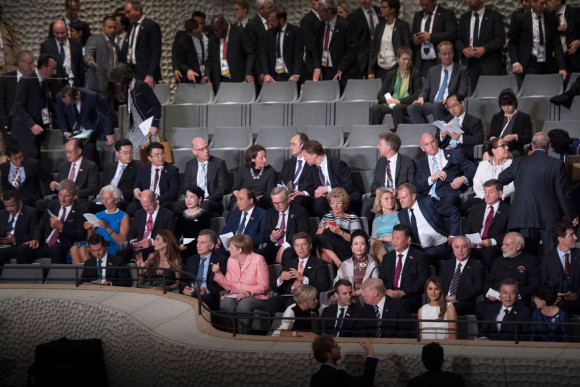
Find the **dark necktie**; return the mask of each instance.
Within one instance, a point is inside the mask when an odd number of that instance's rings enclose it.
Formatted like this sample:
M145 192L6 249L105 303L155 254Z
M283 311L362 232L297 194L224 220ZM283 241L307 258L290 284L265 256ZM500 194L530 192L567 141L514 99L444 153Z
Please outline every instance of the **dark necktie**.
M157 189L159 181L159 174L160 168L156 168L155 170L155 174L153 187L153 191L154 193Z
M297 160L298 164L298 165L295 172L293 182L293 188L296 189L298 188L298 181L302 168L303 160Z
M392 289L394 290L398 290L398 286L401 273L402 269L402 262L403 254L398 254L398 258L395 270L395 272L392 285Z
M377 318L377 322L376 337L379 338L381 337L381 327L382 323L380 313L379 307L378 306L374 306L376 318Z
M409 209L410 215L410 220L411 226L413 230L414 235L413 237L413 241L418 244L420 244L418 229L417 228L416 217L415 217L413 209Z
M494 212L494 210L492 206L489 206L490 211L489 212L485 222L483 233L482 232L481 239L483 240L488 239L488 234L490 226L493 220Z
M15 216L13 215L11 215L11 217L8 222L6 228L6 232L5 236L7 237L10 236L10 235L14 228L14 224Z
M509 313L509 311L506 307L504 310L504 315L501 321L505 321ZM498 332L501 331L501 325L503 324L499 323L497 324Z
M338 337L339 337L341 328L342 328L343 322L343 320L345 312L345 308L341 306L340 310L339 321L338 319L335 323L335 336Z
M197 274L197 281L200 287L203 282L204 274L204 269L206 258L201 257Z
M459 281L461 273L461 268L462 264L460 263L459 262L456 270L453 276L451 281L449 293L451 296L456 295Z
M539 29L539 45L542 46L545 44L544 41L544 33L542 23L541 16L537 16Z
M392 175L390 167L390 160L387 159L386 164L386 174L387 176L386 187L390 189L394 187L393 181L392 179Z
M428 17L425 23L424 33L425 32L429 32L431 20L432 20L432 14L428 14ZM425 47L423 48L423 52L425 55L429 54L430 48L431 47Z
M475 19L474 25L473 36L472 46L475 47L477 46L479 37L479 23L480 25L479 18L479 13L475 12L477 13L474 13Z
M368 14L370 19L370 29L371 39L374 35L374 32L375 28L373 14L372 10L368 10Z
M98 279L102 279L102 259L98 259L97 264L97 277Z
M569 275L570 270L569 255L568 253L565 253L564 258L564 269L565 275Z
M277 36L276 45L276 58L282 58L282 46L281 42L282 32L278 32Z
M57 243L60 234L59 230L55 229L52 235L47 244L48 247L50 247ZM66 209L65 207L61 207L62 213L60 220L61 223L64 224L66 217Z
M318 165L319 178L322 186L326 186L326 180L323 173L322 168L319 166Z
M325 34L324 43L323 47L324 51L328 51L329 46L329 42L330 38L331 27L329 23L326 23L326 29Z
M201 65L205 65L205 50L203 40L203 38L201 38L200 40L199 38L201 49L201 55L202 61Z
M247 215L247 212L244 212L243 215L243 217L240 223L239 224L238 228L236 231L236 235L241 234L242 234L245 228L246 219Z
M60 42L60 55L62 64L64 67L64 64L66 56L64 45L64 42Z

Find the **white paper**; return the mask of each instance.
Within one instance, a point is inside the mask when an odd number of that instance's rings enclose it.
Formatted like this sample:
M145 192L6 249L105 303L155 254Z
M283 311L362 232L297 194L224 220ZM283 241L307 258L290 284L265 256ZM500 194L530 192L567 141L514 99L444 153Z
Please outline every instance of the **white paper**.
M54 214L53 214L48 208L47 210L49 214L52 218L59 218Z
M87 221L92 223L93 225L93 226L97 227L97 222L98 224L99 219L95 214L87 213L83 214L83 215Z
M491 288L490 287L486 294L486 298L492 297L496 297L494 298L499 299L500 294L499 293L499 292Z
M557 296L559 297L563 297L567 296L567 293L558 293Z
M151 116L141 123L140 122L139 127L142 132L144 136L148 136L150 130L152 125L153 120L153 116Z
M392 98L392 95L388 92L384 94L385 100L388 101L388 99ZM387 105L391 108L391 109L395 107L397 105L394 103L390 104Z
M466 237L472 242L477 244L481 242L483 242L482 241L481 237L479 233L475 233L471 234L465 234Z
M229 248L229 239L235 235L231 232L228 233L224 234L223 234L219 236L222 243L222 245L227 251Z
M464 133L462 129L460 128L459 123L455 119L451 119L448 123L444 123L446 122L440 120L433 122L433 126L434 125L441 130L446 130L451 133L455 133L462 134Z
M94 132L94 130L88 130L83 128L81 133L78 134L70 138L73 139L88 139Z
M185 238L184 236L183 240L183 244L186 245L196 240L196 238Z
M227 298L237 298L238 293L237 295L237 293L232 293L228 295Z

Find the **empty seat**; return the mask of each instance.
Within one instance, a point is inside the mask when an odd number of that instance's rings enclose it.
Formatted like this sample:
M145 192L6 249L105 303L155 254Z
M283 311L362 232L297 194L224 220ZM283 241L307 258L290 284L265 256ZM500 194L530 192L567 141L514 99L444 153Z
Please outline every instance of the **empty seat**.
M302 93L297 102L327 102L338 101L340 97L340 90L339 81L311 81L307 80L303 86Z
M84 264L53 264L49 267L49 271L44 284L76 284L78 280L80 280Z
M536 96L532 97L518 97L518 110L529 114L533 124L534 124L536 129L538 130L544 126L544 122L551 119L551 111L552 105L550 102L550 97L541 97ZM534 130L532 134L536 133Z
M171 152L173 156L173 164L183 173L185 170L185 166L188 161L192 160L194 157L191 148L172 148ZM179 186L183 187L183 181Z
M348 164L352 171L374 170L379 156L377 147L375 146L371 147L346 147L340 148L339 154L341 159Z
M342 147L344 143L344 134L342 126L305 126L303 132L307 134L310 140L315 140L320 142L324 148L331 148Z
M379 135L385 132L391 131L389 125L354 125L351 130L348 138L344 146L347 147L375 146L379 143Z
M377 95L381 87L382 83L380 79L348 79L344 92L340 99L342 101L377 101Z
M561 74L530 74L525 76L519 92L517 94L518 98L523 97L539 97L537 96L550 97L564 93L563 92L563 82Z
M256 94L255 84L252 82L246 82L242 83L238 82L221 82L220 86L214 102L217 104L244 103L251 103L255 102Z
M362 193L366 193L370 192L370 189L373 179L374 170L367 170L365 171L352 171L352 176L355 182L359 189Z
M2 269L2 272L0 276L0 284L42 284L42 280L43 276L42 267L40 264L35 263L33 264L5 264Z
M286 126L291 120L291 104L287 103L253 103L249 105L249 118L248 125L254 127L254 132L255 134L258 127L265 126Z
M402 145L399 150L399 154L405 155L411 158L416 161L420 159L424 156L424 152L421 149L419 145Z
M162 119L164 123L163 125L164 129L176 127L205 127L206 125L205 119L207 114L207 105L191 104L183 104L175 105L171 104L164 106L164 113Z
M273 167L276 171L280 172L285 161L288 157L289 151L288 147L281 148L279 147L275 147L273 148L266 148L267 156L267 163Z
M297 102L291 105L291 121L289 124L296 126L311 125L334 125L334 103L328 102Z
M210 148L238 148L245 149L252 145L252 140L253 140L251 128L247 127L216 127L210 143Z
M233 173L239 169L240 164L243 164L243 156L246 151L242 149L224 148L219 148L217 149L211 149L211 155L219 158L223 159L226 164L229 174ZM229 186L233 183L233 179L230 179ZM227 177L230 178L230 176Z
M564 106L560 106L559 109L559 116L560 120L580 120L580 98L578 96L574 97L574 98L570 109L565 108Z
M190 149L192 145L192 140L195 138L200 137L208 141L208 129L201 127L166 127L165 133L165 137L170 143L173 148L186 148Z
M66 159L64 151L64 146L59 150L41 150L41 163L44 169L51 173L56 171L60 166Z
M256 97L255 85L253 82L241 83L236 83L222 82L213 104L208 105L207 122L207 126L211 128L216 127L227 127L246 126L250 124L249 115L250 110L249 105L255 101Z
M337 125L341 125L348 130L354 125L364 125L369 123L369 109L377 102L376 101L337 101L334 108L335 113L334 124Z
M517 77L513 74L508 75L490 76L481 75L478 80L477 86L471 96L471 99L480 98L490 98L497 99L500 93L503 89L510 88L516 92L518 91L517 82Z
M425 124L399 124L397 129L397 133L401 140L402 145L420 145L420 138L423 133L430 133L435 134L436 128L433 124L427 123Z
M566 87L566 91L568 91L580 75L580 73L571 73L573 74L568 74L568 80L567 78L568 83Z
M219 235L221 231L221 229L225 226L226 222L224 217L217 217L211 219L211 224L210 228L214 231Z
M291 138L297 134L297 128L293 126L266 126L264 127L260 127L258 133L255 143L264 146L265 148L276 147L289 147L290 141Z
M213 102L215 97L212 84L210 83L203 84L183 83L179 83L176 90L173 101L173 104L207 104Z
M296 102L298 98L298 88L295 82L265 82L262 86L261 91L256 102L259 103L289 103Z
M170 100L170 88L169 84L164 84L160 83L154 85L153 90L157 98L162 105L169 104Z
M571 138L580 138L580 120L575 120L573 121L545 121L543 126L542 131L546 133L553 129L561 129L566 130L569 134Z

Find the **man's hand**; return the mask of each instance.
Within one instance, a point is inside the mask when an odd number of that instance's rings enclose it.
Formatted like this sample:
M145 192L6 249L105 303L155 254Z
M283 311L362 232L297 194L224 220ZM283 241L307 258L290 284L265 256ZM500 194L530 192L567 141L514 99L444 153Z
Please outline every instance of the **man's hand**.
M435 182L438 179L443 181L446 179L447 175L448 174L444 171L439 171L430 176L431 181Z
M579 222L579 218L578 216L576 217L572 220L572 225L575 227L577 227Z
M68 138L72 137L72 133L70 132L65 132L64 135L67 139Z
M485 48L483 47L475 47L475 57L479 59L485 54Z
M474 57L475 53L474 53L472 48L471 47L467 47L462 50L462 54L468 59L470 59Z
M561 76L562 74L563 81L566 81L567 77L567 71L565 70L561 70L558 72Z
M302 281L304 280L304 276L301 274L300 273L297 269L291 268L290 270L291 278L294 278L299 280Z
M362 348L368 356L373 356L374 354L374 349L372 343L368 339L361 342L360 343L360 344Z
M515 74L519 74L523 72L523 68L521 64L517 64L513 66L513 73Z
M336 74L333 78L333 80L341 80L342 78L342 71L340 70L338 70Z
M273 230L271 233L270 237L271 241L275 242L282 238L284 234L284 231L277 229L279 230Z
M154 85L154 81L153 76L149 75L147 75L144 80L145 83L149 85L149 87L153 89Z
M52 217L50 219L50 224L51 228L56 229L54 230L62 231L63 227L63 225L58 218Z
M446 296L446 300L449 301L455 301L456 299L456 295L451 295L453 296Z
M56 181L52 181L49 185L50 189L54 191L55 189L56 191L59 184Z
M558 27L558 32L565 32L567 29L567 24L563 24L559 26Z
M367 77L367 79L375 79L375 75L373 74L368 74Z
M96 63L92 57L90 57L89 60L89 66L92 67L98 67Z
M457 177L451 182L450 187L454 189L458 189L464 184L465 180L463 176L458 176L460 177Z
M35 240L30 240L32 241L24 242L24 245L26 245L33 249L37 249L39 246L39 242Z
M301 191L294 189L293 188L293 191L289 196L291 202L296 196L304 195L305 194Z
M44 132L44 130L41 126L34 124L31 128L32 133L35 135L39 135Z
M137 188L137 189L134 190L134 197L135 199L140 200L141 192L141 190Z
M204 76L203 78L202 76L201 83L202 84L210 83L210 78L208 76Z
M315 198L324 197L325 197L328 192L328 187L326 186L319 186L315 191Z
M320 69L315 69L313 73L313 81L318 81L322 79L322 74Z
M107 135L105 136L106 138L106 145L109 146L113 145L114 143L114 135Z
M422 97L418 98L415 102L414 100L413 104L418 104L423 105L424 103L424 99L425 98Z
M266 83L272 82L276 82L271 75L267 74L268 75L264 75L263 82L268 82Z
M176 82L176 83L180 83L182 81L182 77L183 77L180 71L178 70L174 70L173 73L174 78Z
M293 82L298 82L300 78L298 78L300 77L296 75L292 75L289 79L288 81Z
M478 245L478 246L483 247L489 247L493 245L493 243L491 239L484 239L486 240L482 240Z
M387 290L387 296L394 298L401 298L405 296L406 294L404 291L400 290Z
M152 246L152 244L153 244L151 239L144 239L138 243L141 248L148 248Z
M254 82L255 79L254 76L250 75L246 75L245 78L244 82Z
M395 98L390 98L385 102L388 104L393 104L393 103L397 105L400 104L400 100Z
M574 55L577 51L580 46L580 40L573 40L575 41L571 42L568 48L568 52L566 52L570 55Z
M488 299L493 302L497 301L498 299L495 297L490 295L489 297L488 295Z
M449 131L447 130L441 130L440 133L440 135L442 139L446 138L449 134Z
M193 81L191 82L196 83L196 77L200 75L192 70L188 70L187 74L188 80Z
M279 277L279 281L282 282L288 280L289 280L293 277L292 276L291 272L287 271L283 271L280 275Z
M569 290L564 298L566 300L572 301L576 301L577 299L577 294L574 292L570 291Z

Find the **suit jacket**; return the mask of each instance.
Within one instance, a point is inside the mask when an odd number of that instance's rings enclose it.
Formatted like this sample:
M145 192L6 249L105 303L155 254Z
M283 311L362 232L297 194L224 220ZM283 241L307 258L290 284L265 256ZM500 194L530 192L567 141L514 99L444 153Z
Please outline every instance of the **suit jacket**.
M570 219L575 218L574 207L565 196L566 188L566 182L564 174L564 165L561 160L550 157L545 151L537 150L532 155L515 158L510 167L501 172L497 179L504 185L514 181L515 193L512 201L508 229L531 228L549 228L554 224L561 221L563 215Z
M566 37L566 43L568 50L571 43L575 40L580 40L580 9L567 5L564 13L565 21L566 19L567 28L565 33ZM577 50L574 55L569 56L565 50L564 53L565 56L577 69L580 65L580 54Z
M530 116L526 113L518 111L513 119L514 121L510 134L518 134L518 140L508 141L509 151L518 151L521 155L523 152L523 146L530 143L532 138L532 125ZM504 124L503 122L504 116L503 110L493 115L491 122L489 137L499 137L502 131Z
M21 193L24 201L29 203L29 205L33 205L35 201L42 198L41 181L44 188L44 192L48 192L48 185L52 180L51 176L40 164L38 160L30 159L25 159L23 165L26 179L22 182L17 190ZM16 189L11 185L10 166L10 162L6 161L0 165L0 171L3 191Z
M304 44L302 35L298 26L287 24L284 34L284 38L282 46L282 55L289 75L300 75L302 70L302 64L304 53ZM275 68L277 55L276 48L277 32L272 29L265 32L264 39L263 50L259 54L262 61L262 68L264 75L270 75L274 78L277 74Z
M345 75L354 76L358 75L359 71L357 60L357 55L358 51L357 44L356 28L351 23L339 16L337 16L333 32L329 44L329 50L333 67L340 71ZM321 63L323 50L323 42L325 34L326 22L319 22L317 39L314 54L315 68L322 69Z
M221 201L223 196L229 192L228 173L225 161L219 158L210 155L208 162L207 171L207 187L208 199L214 201ZM196 157L186 163L184 182L184 188L193 185L197 185L198 161Z
M133 200L136 175L140 164L138 161L134 160L125 167L117 186L122 192L124 200L129 202ZM115 176L117 170L118 162L107 164L101 175L100 186L102 187L111 183Z
M520 254L511 258L498 257L494 262L484 284L483 291L484 296L489 288L499 291L501 281L505 279L510 278L518 282L518 289L522 299L528 301L533 295L534 290L540 279L540 275L539 258L525 253Z
M343 322L337 321L338 307L339 309L338 302L323 309L321 316L322 318L319 322L320 325L319 330L319 334L325 333L340 337L348 337L353 336L356 322L349 318L358 314L359 306L353 303L345 308L344 318L346 319ZM323 320L327 318L330 320Z
M419 98L423 98L425 102L433 102L438 94L441 78L442 66L440 63L429 68L425 82L423 82L423 87L419 95ZM448 83L448 95L459 93L465 96L468 92L469 84L469 73L467 67L457 63L453 63L453 68L450 79Z
M475 305L477 297L482 293L483 284L485 279L485 268L481 262L472 258L468 258L467 265L463 265L458 284L456 296L456 301L461 302L469 302ZM440 269L439 269L441 278L445 286L445 289L449 290L456 268L456 259L451 259L441 262Z
M314 11L310 10L300 21L300 30L302 34L302 40L304 41L305 49L305 70L311 75L317 65L315 54L317 43L318 45L318 27L320 23L320 19Z
M473 158L473 146L476 145L483 144L484 138L483 124L481 119L472 115L465 113L465 115L461 127L464 132L463 135L463 143L458 145L458 148L462 150L464 154L470 158ZM448 146L451 140L451 136L448 135L444 140L440 141L440 129L438 128L435 136L440 142L439 146L444 149Z
M82 199L87 199L89 196L98 194L100 189L99 182L99 177L98 166L93 162L84 157L83 157L79 167L75 183L79 188L78 197ZM71 163L65 160L61 165L58 171L57 182L67 179L70 173Z
M422 81L420 72L412 68L411 69L408 90L408 96L403 98L399 99L401 104L408 105L412 104L417 99L419 94L422 89ZM384 96L388 91L393 96L395 90L397 78L398 67L396 67L389 71L386 75L380 90L377 96L379 104L386 104L386 100Z
M77 41L67 37L70 49L70 54L71 68L74 78L74 85L78 87L84 86L85 82L85 69L81 44ZM53 55L57 60L58 65L57 66L56 78L68 78L71 74L66 73L60 53L60 45L57 45L57 42L55 38L49 38L41 43L40 52L41 54L46 53ZM68 83L65 79L60 81L64 85Z
M396 18L394 24L392 38L393 49L396 54L398 48L403 46L407 47L411 47L410 27L408 23L402 19ZM383 20L376 26L373 40L370 47L370 57L368 65L368 74L375 74L375 67L377 64L377 60L381 45L381 41L386 25L386 21ZM420 91L420 85L418 89Z
M19 246L24 243L34 239L34 231L38 224L37 214L35 209L26 205L22 205L15 226L14 224L13 234L15 238L15 244ZM6 236L8 223L11 217L10 213L6 209L0 210L0 236Z
M304 159L303 161L302 171L298 180L298 186L295 188L301 191L306 191L312 197L316 188L318 180L316 167L308 165ZM286 185L289 181L293 181L295 173L297 161L297 157L292 157L284 162L280 176L280 184Z
M334 189L339 187L345 189L350 196L351 202L360 200L361 196L360 192L353 179L350 168L345 162L337 158L325 156L327 159L327 164L330 184ZM322 185L320 180L318 177L318 173L316 170L315 183L315 189Z
M302 207L291 202L289 209L289 217L286 222L287 223L285 231L286 237L286 241L292 246L292 240L294 235L299 232L309 232L309 219L307 211ZM273 207L267 210L264 228L262 235L263 241L271 246L275 246L275 242L271 241L270 236L271 232L276 228L280 217L279 213Z
M375 373L378 363L378 359L374 357L367 357L365 363L364 372L362 376L351 376L345 371L330 365L322 364L320 370L313 374L310 381L310 387L323 387L327 386L340 387L353 386L368 387L372 386L374 381Z
M421 212L431 227L440 234L446 237L450 235L455 236L459 235L460 229L460 214L457 208L445 202L435 200L430 197L424 197L417 200ZM398 214L399 223L411 226L408 211L409 210L401 209ZM450 217L450 229L448 233L443 220L444 215Z
M424 253L418 249L410 246L405 262L402 268L400 285L397 290L403 290L406 294L405 298L414 298L420 302L424 289L425 283L429 275L428 260ZM393 289L393 284L397 260L397 252L394 250L387 253L384 257L379 270L379 278L384 282L386 289Z
M262 235L264 227L266 211L261 208L254 206L251 216L245 228L243 233L251 237L255 248L256 248L262 243ZM235 235L242 217L242 212L236 207L228 216L226 224L219 234L224 234L231 232Z
M59 238L60 244L69 247L73 245L73 244L86 238L86 231L83 226L85 219L83 214L87 212L85 206L77 201L75 201L66 216L65 222L63 224L63 229L60 233ZM50 214L46 211L36 228L34 235L34 240L38 241L43 246L53 229L50 225ZM58 217L60 209L60 204L58 200L48 202L47 208Z
M470 26L472 14L472 11L466 12L460 17L458 35L456 42L456 47L462 64L469 68L471 68L477 64L481 65L481 75L500 75L502 68L502 49L505 43L505 34L503 16L499 13L489 8L485 8L483 17L480 21L480 26L478 40L474 47L481 47L485 48L485 54L479 59L475 58L467 59L462 53L463 49L469 47L470 43L470 34L471 30Z
M158 232L162 230L168 230L173 232L175 228L175 216L172 210L159 206L158 213L153 224L152 231L148 239L154 239ZM148 214L145 210L139 209L135 214L129 234L128 240L130 241L134 239L138 240L142 240L146 225Z
M306 266L304 269L303 275L308 278L309 285L313 286L320 292L328 291L332 286L332 282L329 276L329 271L326 262L312 255L308 259ZM282 260L283 271L290 271L290 269L298 269L299 263L298 255L294 254L291 256L285 255ZM294 282L294 279L282 281L282 284L274 289L281 294L292 294L291 288Z
M525 11L517 16L514 21L510 26L508 34L509 41L508 45L509 53L512 65L519 62L522 66L525 75L529 62L532 56L533 34L532 11ZM555 72L566 69L565 59L559 35L557 31L557 22L554 14L546 10L544 13L543 24L545 32L546 63L548 67L548 72Z
M494 214L492 222L488 230L488 238L492 238L496 240L498 246L502 245L504 237L508 230L508 225L510 209L510 205L504 202L500 201L497 212ZM482 226L484 223L484 217L487 206L484 202L474 205L468 213L463 232L465 234L480 233Z
M565 275L563 267L558 253L556 249L547 252L542 258L540 272L542 282L549 281L558 285L558 293L564 293L571 291L578 294L580 291L580 263L578 259L580 258L580 249L576 248L572 248L569 256L570 268L569 275Z
M85 88L102 92L107 91L109 82L108 79L108 71L118 63L118 58L117 54L119 50L115 43L110 41L103 33L97 35L93 35L88 38L85 49L84 62L87 69L86 76L86 83ZM95 61L96 67L89 66L89 60L91 58Z
M414 160L407 156L399 153L397 159L395 170L394 182L397 187L404 183L409 183L413 184L416 170L416 165ZM387 160L385 157L381 157L377 162L374 171L374 176L370 191L371 195L374 196L377 188L385 187L386 183L385 181Z
M437 370L439 371L428 371L418 376L408 380L407 387L417 387L428 386L437 387L441 386L450 387L462 387L465 385L462 375L452 372Z
M442 150L447 163L442 170L448 174L444 181L438 179L434 184L436 184L435 192L439 197L448 196L459 196L461 189L456 190L452 188L450 184L456 177L463 176L467 178L470 185L477 169L477 166L463 155L460 149L452 149L448 150ZM427 154L417 162L417 169L415 177L415 184L417 188L417 193L428 196L431 188L427 180L431 176L431 172Z
M437 46L440 42L445 41L455 42L457 34L457 23L455 15L453 11L448 9L443 8L439 5L436 10L431 33L430 42L433 44L436 54L438 53ZM421 23L424 13L423 11L417 11L414 16L411 32L411 36L421 31ZM415 51L415 67L419 69L421 68L421 45L414 45Z
M226 273L228 257L226 253L219 249L214 249L211 254L210 263L208 266L206 276L206 283L208 292L219 297L219 293L224 289L214 280L214 274L212 270L212 264L218 263L220 267L220 270L224 276ZM195 254L187 259L186 263L182 269L183 271L193 275L193 277L189 277L182 276L182 280L179 285L180 293L183 293L183 289L188 286L193 282L193 278L197 276L201 259L200 254Z
M14 104L17 86L17 72L13 71L0 76L0 130L5 133L10 130L11 113L12 107Z
M129 287L133 284L128 269L109 269L108 266L125 266L124 258L114 255L108 255L105 270L105 279L113 284L111 286L120 286ZM79 283L90 282L98 279L97 270L97 259L91 256L84 264L84 266Z
M499 332L495 321L498 315L503 308L501 303L496 304L487 306L484 313L484 320L494 321L490 323L482 323L479 333L479 337L486 337L491 340L500 340L511 341L515 340L515 333L517 328L519 340L527 340L530 328L528 324L506 324L502 323ZM508 315L504 318L503 322L522 322L531 321L531 310L522 304L523 303L516 302Z
M109 105L95 91L84 88L79 88L81 100L81 105L80 114L77 112L76 105L65 105L60 97L57 98L57 116L60 127L63 132L72 132L76 125L80 125L84 128L90 130L95 130L94 137L100 140L105 140L105 135L114 135L113 120L114 113Z
M381 15L379 6L372 6L378 18L378 22L375 26L375 35L371 35L369 24L367 21L367 17L365 14L366 11L360 6L348 15L347 20L355 26L358 43L358 50L357 59L359 68L361 72L361 77L367 74L367 70L369 67L369 57L371 46L373 42L373 36L376 36L377 26L384 22L384 19Z
M143 81L148 74L153 77L156 82L161 80L160 62L161 56L161 48L162 38L160 26L154 21L146 17L139 26L140 28L135 45L135 58L137 63L132 66L136 79ZM132 24L127 33L127 39L124 50L125 56L121 61L125 61L128 50L129 40L133 29L137 28L138 24Z
M250 38L252 46L255 52L256 58L252 72L257 76L264 73L263 70L262 53L264 46L264 41L267 30L259 14L256 14L253 18L249 20L245 28Z
M412 337L411 328L411 322L400 320L407 319L411 319L411 315L408 308L407 304L401 300L386 296L383 310L379 336L377 336L377 322L374 305L366 304L360 309L356 317L364 319L374 319L372 320L359 320L356 324L356 331L353 336L365 337L396 338L405 338ZM387 322L385 319L391 319Z
M166 162L165 162L160 174L159 183L158 181L160 195L158 195L157 199L160 204L170 201L174 201L178 199L179 185L179 169L175 166ZM140 189L141 191L150 189L151 185L151 172L152 164L148 163L140 166L137 172L134 189Z
M162 112L161 104L160 103L152 89L144 82L139 80L135 82L134 89L130 91L132 100L142 120L143 121L153 116L152 126L159 128L159 125ZM129 115L130 126L133 127L133 116L131 112Z
M196 77L196 82L199 83L203 75L200 64L197 51L194 44L193 39L194 37L188 34L183 34L178 38L176 34L176 40L174 44L174 69L179 70L182 75L182 82L186 83L190 82L187 77L187 72L191 70L200 75ZM207 53L204 54L207 58Z

